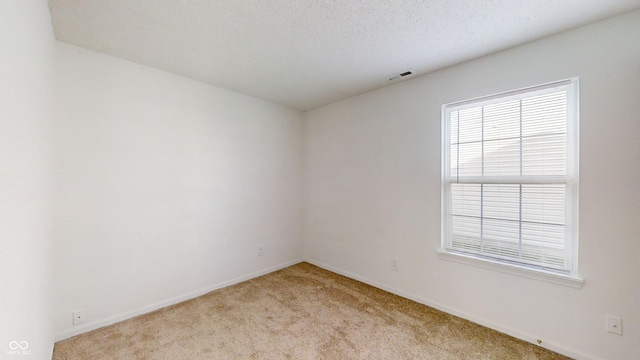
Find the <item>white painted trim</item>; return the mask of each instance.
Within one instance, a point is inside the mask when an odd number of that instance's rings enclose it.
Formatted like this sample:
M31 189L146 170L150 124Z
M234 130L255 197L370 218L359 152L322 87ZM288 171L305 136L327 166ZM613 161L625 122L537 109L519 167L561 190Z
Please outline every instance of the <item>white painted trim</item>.
M198 297L212 291L223 288L286 268L304 261L301 257L284 263L226 281L219 283L179 296L154 303L148 305L136 310L113 316L64 331L53 338L55 342L59 341L87 332L138 316L166 307Z
M456 259L452 242L452 187L454 183L466 184L565 184L564 222L564 269L571 273L567 276L560 276L565 279L550 277L539 277L555 283L580 288L583 280L578 277L578 224L579 148L579 76L567 79L476 98L442 105L441 110L441 227L441 245L445 250L451 248L453 255L445 259L457 261L462 259ZM527 97L556 93L562 91L566 91L567 114L566 119L566 176L531 175L483 176L485 175L472 176L452 174L451 133L452 113L459 110L497 104L513 100L522 100ZM523 260L503 254L505 261L517 262ZM509 271L509 273L524 276L525 272ZM464 261L464 263L482 266L479 262ZM531 264L536 265L536 261L530 261ZM521 128L520 135L521 140L523 135ZM517 221L522 224L522 217ZM490 269L499 269L497 266ZM481 142L485 142L484 137Z
M442 249L438 251L438 256L442 259L455 262L479 267L491 270L498 271L527 278L534 279L575 288L581 288L585 279L568 274L564 274L541 270L527 268L522 266L507 264L497 261L492 261L488 259L483 259L472 256L467 256L463 254L452 253Z
M488 320L483 319L453 308L389 286L371 280L334 267L323 263L319 261L305 257L304 261L324 269L350 278L405 298L434 308L447 313L473 322L486 327L500 332L530 343L537 345L537 338L532 336ZM584 354L555 343L543 342L540 346L544 348L577 360L605 360L600 358Z

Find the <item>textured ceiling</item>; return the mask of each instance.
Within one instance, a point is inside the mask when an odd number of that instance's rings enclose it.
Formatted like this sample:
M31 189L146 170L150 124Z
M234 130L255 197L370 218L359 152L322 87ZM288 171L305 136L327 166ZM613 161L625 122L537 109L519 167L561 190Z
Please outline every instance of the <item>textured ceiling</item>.
M49 0L56 39L301 110L305 110L391 84L389 76L410 69L419 75L617 14L640 8L640 0L431 0L417 1L385 0L58 0Z

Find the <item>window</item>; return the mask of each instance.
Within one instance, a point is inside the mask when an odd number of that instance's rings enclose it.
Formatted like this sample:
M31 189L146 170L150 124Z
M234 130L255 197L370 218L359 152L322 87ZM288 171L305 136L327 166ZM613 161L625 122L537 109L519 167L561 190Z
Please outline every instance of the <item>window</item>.
M577 277L578 117L578 79L570 79L553 83L482 98L444 105L442 109L443 124L442 193L443 235L441 253L459 255L504 265Z

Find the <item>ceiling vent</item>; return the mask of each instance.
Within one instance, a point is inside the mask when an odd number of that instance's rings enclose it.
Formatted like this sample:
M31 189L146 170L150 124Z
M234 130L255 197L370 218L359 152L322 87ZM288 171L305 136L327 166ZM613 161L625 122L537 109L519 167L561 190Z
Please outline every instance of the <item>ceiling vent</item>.
M413 73L411 70L409 70L404 72L390 76L389 79L391 81L406 77L414 74Z

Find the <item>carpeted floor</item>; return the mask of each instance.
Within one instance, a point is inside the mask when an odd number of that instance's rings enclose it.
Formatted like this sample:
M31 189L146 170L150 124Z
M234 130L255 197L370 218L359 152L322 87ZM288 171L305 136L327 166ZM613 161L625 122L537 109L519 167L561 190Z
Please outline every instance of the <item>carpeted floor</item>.
M209 293L191 300L62 341L55 344L53 360L99 359L410 359L568 359L562 356L481 326L305 263L301 263L273 273Z

